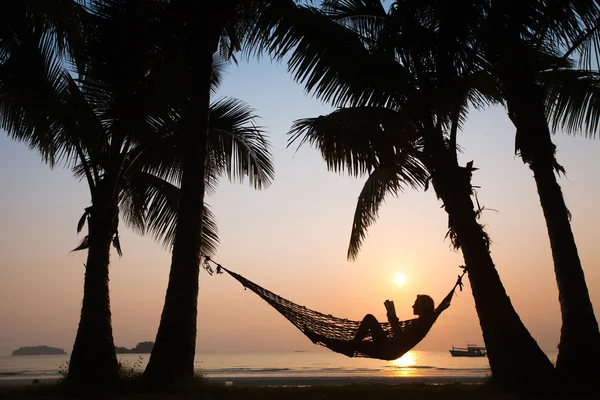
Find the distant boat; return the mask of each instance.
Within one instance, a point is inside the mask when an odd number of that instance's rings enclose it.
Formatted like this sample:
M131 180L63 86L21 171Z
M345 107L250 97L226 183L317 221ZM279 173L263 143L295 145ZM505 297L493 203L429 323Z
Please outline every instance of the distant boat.
M468 344L467 342L467 347L456 347L452 346L450 352L453 357L483 357L487 356L487 351L485 347L478 346L473 344Z

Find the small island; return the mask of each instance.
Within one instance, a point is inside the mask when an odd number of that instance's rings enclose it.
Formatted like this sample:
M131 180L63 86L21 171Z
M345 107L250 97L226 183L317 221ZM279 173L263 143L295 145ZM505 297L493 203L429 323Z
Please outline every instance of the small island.
M137 344L134 348L130 349L124 347L120 347L116 346L115 349L117 354L150 354L154 345L154 342L146 341L148 342L141 342Z
M51 347L43 345L44 346L32 346L22 347L12 352L13 357L14 356L40 355L63 355L67 354L63 349Z

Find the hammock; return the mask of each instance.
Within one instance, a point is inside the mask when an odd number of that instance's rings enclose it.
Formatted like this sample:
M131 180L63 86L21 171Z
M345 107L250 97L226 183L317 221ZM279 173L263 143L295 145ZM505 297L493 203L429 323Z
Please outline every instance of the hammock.
M362 357L389 360L394 360L400 357L419 343L425 336L435 321L443 311L449 307L457 286L462 290L462 278L466 272L459 276L457 282L449 293L439 304L435 310L433 318L427 321L426 325L421 324L416 335L407 335L399 340L395 338L404 332L415 331L414 324L419 324L418 319L400 321L401 332L394 332L388 322L380 323L387 336L389 343L384 350L375 345L370 336L358 344L352 341L361 322L336 317L318 312L292 302L250 281L242 276L215 263L217 267L217 275L225 271L243 285L245 289L249 289L259 296L286 318L316 344L322 345L333 351L352 357ZM209 264L212 260L206 256L204 266L211 275L213 271Z

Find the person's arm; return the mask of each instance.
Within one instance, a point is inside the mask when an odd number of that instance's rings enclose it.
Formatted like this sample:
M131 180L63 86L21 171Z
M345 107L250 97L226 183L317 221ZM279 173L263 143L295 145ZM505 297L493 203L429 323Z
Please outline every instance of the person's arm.
M399 319L396 314L395 306L393 302L394 301L386 300L384 303L385 306L387 311L387 318L392 328L395 332L399 332L400 330L400 326Z

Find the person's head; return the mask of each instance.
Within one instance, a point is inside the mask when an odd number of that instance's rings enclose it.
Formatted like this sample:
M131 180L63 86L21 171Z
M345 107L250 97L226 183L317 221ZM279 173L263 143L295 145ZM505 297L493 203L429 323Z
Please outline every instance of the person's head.
M433 315L434 311L434 301L429 295L418 294L415 302L413 306L413 314L420 316L426 316Z

